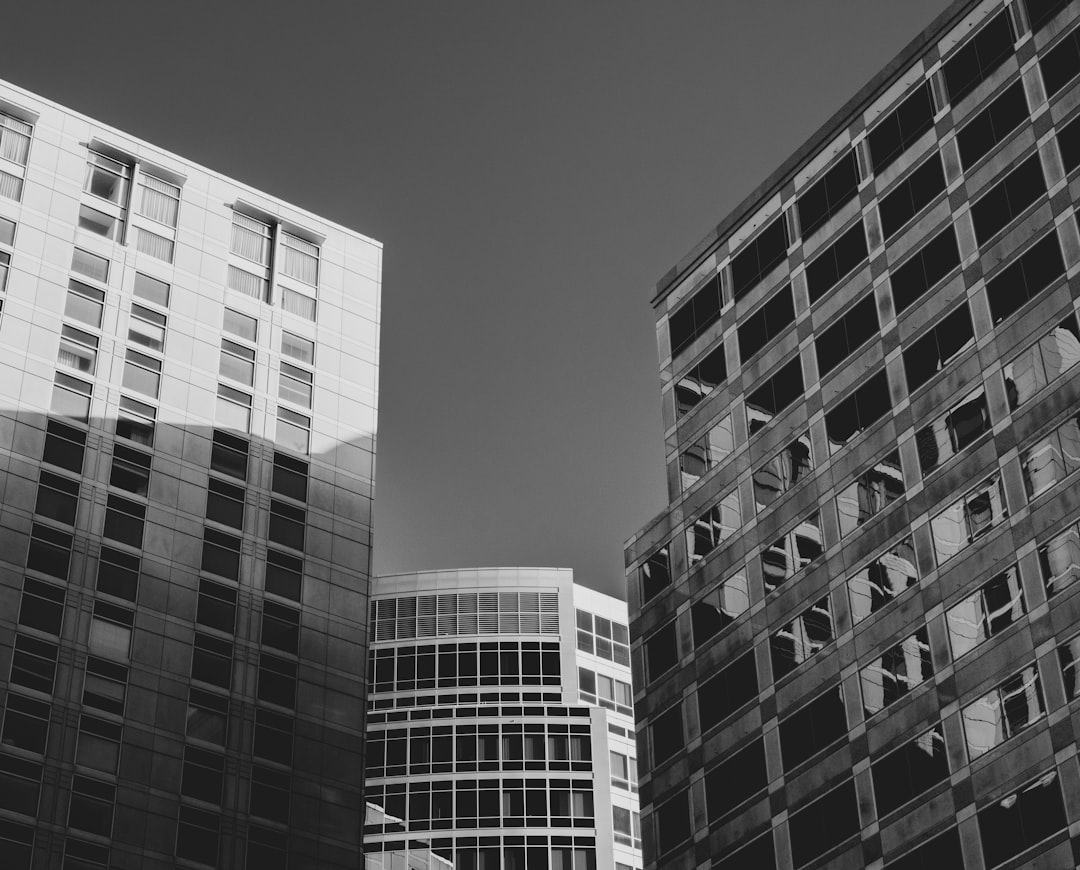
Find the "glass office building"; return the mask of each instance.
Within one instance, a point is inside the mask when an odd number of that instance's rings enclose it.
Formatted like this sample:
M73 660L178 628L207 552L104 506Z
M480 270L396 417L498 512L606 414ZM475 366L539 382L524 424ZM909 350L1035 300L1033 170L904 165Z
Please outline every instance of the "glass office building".
M659 282L655 299L670 507L628 541L627 560L646 868L1073 867L1080 809L1076 662L1080 653L1080 417L1080 249L1076 205L1080 182L1080 6L1058 0L967 0L953 4Z

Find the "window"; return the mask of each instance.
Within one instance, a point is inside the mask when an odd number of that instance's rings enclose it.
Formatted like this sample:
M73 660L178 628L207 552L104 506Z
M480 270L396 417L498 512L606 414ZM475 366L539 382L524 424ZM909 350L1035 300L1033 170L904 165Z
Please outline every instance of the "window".
M180 805L177 829L176 852L177 857L214 867L218 866L218 849L220 822L220 813L200 810L188 806Z
M1048 772L1005 797L979 810L977 816L986 867L995 867L1058 832L1064 832L1067 825L1061 790L1056 771L1052 768Z
M858 267L868 256L866 240L862 220L859 220L805 267L810 305L814 304Z
M265 868L265 870L285 870L287 863L287 847L288 839L285 833L251 825L248 831L247 854L247 861L246 866L250 868Z
M1052 48L1040 61L1040 66L1046 91L1047 98L1052 98L1068 84L1080 71L1080 36L1075 28Z
M183 796L213 804L220 804L224 773L224 757L216 753L191 746L185 747L181 791Z
M899 267L892 270L890 282L897 315L904 311L961 263L954 228L951 223Z
M789 491L804 480L813 468L813 462L809 435L808 431L792 441L774 457L754 472L752 477L756 510L759 514L768 507L781 495Z
M131 166L97 152L89 151L84 185L84 191L121 207L126 205L131 173Z
M81 475L85 451L86 435L84 431L68 426L55 420L49 420L46 429L46 436L41 461Z
M794 620L784 625L769 638L774 681L781 679L816 654L835 638L829 598L825 596L798 615Z
M1049 599L1080 578L1080 531L1076 525L1072 525L1040 546L1038 552L1041 573Z
M156 418L156 409L152 406L127 396L121 396L115 430L117 436L148 447L153 445Z
M46 748L51 705L48 703L30 698L8 691L2 732L0 732L0 743L37 754L43 754Z
M1005 680L986 695L963 708L962 715L969 755L972 761L1040 719L1046 713L1037 669L1033 664Z
M699 715L702 733L712 728L758 695L758 684L756 666L753 649L723 669L715 676L700 684L698 690Z
M950 100L954 106L979 85L1013 53L1015 39L1008 11L1004 10L992 19L947 59L943 66L943 73Z
M261 643L266 647L270 647L295 656L298 652L300 628L299 611L267 600L264 604L262 622Z
M1057 140L1066 174L1071 174L1080 164L1080 119L1072 121L1057 132Z
M191 672L192 679L197 680L228 690L231 682L231 674L232 642L216 638L196 630L195 636Z
M70 828L102 837L107 837L111 834L116 789L115 785L75 774L72 784L68 824ZM71 866L71 861L65 861L65 867Z
M42 765L38 763L0 753L0 808L32 817L37 815L38 798L42 776Z
M281 306L285 312L299 316L314 322L316 318L316 300L304 293L298 292L290 288L281 286Z
M981 246L985 244L1042 195L1047 191L1038 152L1037 151L1006 175L970 208L977 242Z
M255 724L253 738L253 754L258 758L284 765L291 765L292 759L293 721L291 717L263 709L257 709L255 715Z
M822 378L834 369L865 343L880 333L877 309L873 290L821 334L815 341L815 348L818 364L819 374Z
M1025 0L1025 5L1033 34L1038 31L1063 9L1068 4L1068 0Z
M137 593L140 565L139 557L103 545L100 555L97 578L97 591L135 602Z
M314 287L318 286L319 249L317 245L286 232L281 232L282 273L296 279L307 285Z
M129 348L126 352L122 383L124 387L157 400L159 394L162 362L157 359Z
M274 464L271 489L276 493L301 501L305 501L307 496L308 474L308 464L284 454L274 452Z
M26 166L33 128L32 125L0 112L0 158L14 163L20 166Z
M785 217L781 214L735 255L731 260L733 291L733 297L736 302L745 295L786 258L789 241Z
M792 815L789 822L789 830L794 867L800 867L838 845L843 841L859 832L860 828L857 799L853 780L848 780Z
M62 417L66 417L84 423L88 422L91 399L92 385L79 379L70 376L58 371L55 376L50 409L52 414Z
M680 479L684 490L688 489L711 470L717 466L734 451L734 436L731 416L727 415L709 429L706 434L697 440L679 456Z
M815 512L805 518L761 552L763 579L766 595L774 591L785 582L797 574L823 553L824 547L819 513Z
M96 329L101 327L105 295L104 291L98 289L71 278L68 285L69 289L66 300L64 317L75 320Z
M18 620L19 625L28 627L59 637L64 609L65 590L50 583L46 583L27 577L24 581Z
M876 176L890 165L927 131L933 127L934 103L929 82L925 82L909 95L869 133L867 139L870 151L873 171Z
M34 842L34 828L29 825L24 825L8 820L0 820L0 852L9 863L10 870L31 870L31 858ZM0 779L5 775L0 771Z
M971 594L949 609L946 616L953 657L955 661L988 638L997 635L1016 622L1027 612L1018 567L1014 564L996 575Z
M128 661L131 642L134 614L128 609L99 600L95 605L89 636L89 651L94 655L118 661Z
M225 747L228 717L228 699L193 687L189 693L185 732L188 737L221 747Z
M724 857L712 859L711 870L748 870L754 868L776 868L776 860L772 829L767 829L764 833L751 840L744 846L741 842L736 844L737 851L726 853Z
M740 572L728 578L699 601L692 604L691 615L695 650L731 624L749 608L749 590L745 574Z
M716 504L696 519L686 531L688 557L691 568L720 545L722 541L731 536L741 523L741 518L738 494L737 489L727 494Z
M119 724L92 716L83 713L80 720L79 734L75 760L78 765L108 774L116 774L120 750L121 728Z
M54 474L43 469L40 474L35 513L69 526L74 525L78 502L79 482Z
M277 411L277 423L275 439L280 446L297 453L305 454L309 452L310 442L311 418L283 407L279 407Z
M736 808L765 789L768 782L763 740L759 738L725 761L705 773L706 802L710 824L719 820Z
M863 701L864 714L867 719L906 695L923 682L931 677L933 673L927 629L923 626L913 634L887 650L881 657L862 669L859 674Z
M253 386L255 363L255 350L239 343L222 338L219 371L222 377L228 378L241 383L249 387Z
M715 389L726 380L727 375L724 345L721 343L677 381L675 387L676 416L681 417L688 413L702 401Z
M312 404L312 390L313 376L310 372L281 360L280 365L279 388L278 395L280 399L310 409Z
M984 388L980 386L966 396L945 414L916 432L916 442L922 473L924 477L973 443L992 428Z
M964 302L961 306L945 317L903 352L903 358L909 393L913 392L930 380L956 358L974 345L975 339L968 303Z
M302 575L302 560L297 558L268 548L264 585L267 592L296 601L301 601Z
M201 567L203 571L221 576L234 581L238 580L241 543L240 538L208 528L204 532L204 537Z
M297 664L269 654L263 652L260 657L257 698L283 707L294 708L295 702Z
M904 495L904 484L899 452L895 450L880 459L872 466L860 474L840 490L836 498L841 538L852 532Z
M143 216L172 228L177 227L178 212L180 200L180 187L150 175L143 173L137 178L141 196L139 204L138 213Z
M1045 386L1080 361L1080 333L1075 314L1069 314L1065 319L1027 348L1005 366L1003 372L1010 409L1014 410L1039 392Z
M1055 430L1022 452L1020 458L1027 496L1030 501L1074 473L1080 465L1080 416L1073 415Z
M942 727L937 725L871 765L871 770L879 817L885 816L948 777L949 769Z
M902 853L902 857L887 864L887 870L938 870L945 867L961 867L964 862L957 828L954 827L915 848Z
M164 282L140 273L136 272L133 287L133 292L135 296L167 309L169 303L170 285Z
M640 569L643 594L643 600L647 601L656 596L663 589L670 585L671 581L668 547L664 546L647 559Z
M78 227L116 242L122 242L124 233L124 221L118 217L108 214L87 205L81 205L78 216Z
M1018 80L991 102L959 131L956 138L962 165L968 170L1017 128L1020 124L1028 119L1029 114L1022 81Z
M103 532L104 537L138 548L142 546L146 506L117 495L109 494L107 502L107 507Z
M313 365L314 342L283 330L280 349L283 356L288 356L304 364Z
M672 357L674 357L719 319L722 302L720 276L718 272L700 288L684 303L669 316L668 326Z
M848 731L842 689L837 687L824 692L795 712L780 720L779 729L784 771L788 772L847 735Z
M163 351L165 336L166 316L138 304L131 304L131 316L128 327L128 341L159 353Z
M57 361L58 365L73 369L81 374L93 375L96 369L98 342L97 336L65 324L62 329Z
M769 379L747 396L745 400L749 432L751 436L764 427L803 394L804 389L800 358L796 355L773 374Z
M110 480L110 485L143 497L148 495L148 485L151 469L151 459L150 455L123 445L117 444L114 448Z
M211 454L211 470L236 478L246 482L248 458L248 442L243 439L216 429L213 434L213 440Z
M236 486L211 476L208 483L208 489L206 505L206 518L240 530L243 529L245 489L241 486Z
M0 250L0 292L3 292L6 288L6 284L10 263L10 254Z
M254 816L283 824L288 824L290 796L290 782L289 775L258 766L253 766L250 804L251 812Z
M742 319L737 332L741 362L745 364L771 341L795 321L795 315L791 283L784 286L753 314Z
M879 208L884 237L887 241L893 236L914 217L945 191L946 185L940 153L936 152L912 172L888 194L881 198Z
M75 248L72 256L71 270L91 278L102 283L106 283L108 279L110 261L103 257L92 254L79 248Z
M1044 237L986 283L986 290L993 322L995 326L1010 316L1039 294L1066 272L1057 232L1052 229Z
M939 566L995 527L1008 515L1000 474L995 474L959 500L955 502L931 520L931 531Z
M234 632L237 595L236 588L202 578L199 583L198 607L196 617L196 621L199 625L212 628L230 634Z
M663 854L670 851L690 837L692 832L688 790L684 790L656 808L658 839L658 853Z
M11 684L47 694L51 694L55 672L58 650L57 645L20 634L16 634L10 676Z
M277 499L271 499L270 516L268 535L270 541L302 551L304 547L306 516L306 511L287 504Z
M825 414L825 423L830 451L833 455L883 417L892 409L886 372L882 370L869 379Z
M127 668L89 655L87 659L82 700L84 706L116 716L123 716L127 677Z
M683 731L681 705L677 704L674 707L656 717L650 728L652 736L654 764L658 765L670 758L685 746Z
M672 621L652 634L644 643L647 672L647 678L649 682L654 681L667 671L676 666L679 658L677 636L675 622Z
M72 535L50 528L39 523L33 523L27 559L27 568L66 581L67 577L72 547Z
M858 170L854 151L848 150L840 160L798 198L797 205L803 240L808 239L814 231L825 223L856 195L858 187Z
M243 258L265 267L270 264L271 229L268 224L238 212L234 211L232 217L232 227L230 247L231 252Z
M250 420L252 401L252 397L248 394L220 383L218 389L215 418L215 425L225 428L238 430L247 433L250 428Z

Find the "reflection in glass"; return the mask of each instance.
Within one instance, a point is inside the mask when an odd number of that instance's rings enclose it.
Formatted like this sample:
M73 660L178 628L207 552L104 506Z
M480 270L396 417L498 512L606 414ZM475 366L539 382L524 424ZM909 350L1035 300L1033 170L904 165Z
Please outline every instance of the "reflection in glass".
M740 507L737 490L733 490L711 508L694 521L686 532L688 556L691 567L699 562L735 531L741 523Z
M756 511L761 512L777 498L803 480L813 467L809 432L807 431L793 441L770 460L754 472L753 477Z
M931 529L939 566L1001 522L1008 514L1000 475L994 475L966 496L951 505L931 520Z
M1010 408L1014 410L1032 397L1051 381L1080 361L1080 331L1075 314L1070 314L1048 333L1005 366L1003 371Z
M860 671L860 679L865 717L869 717L888 706L911 691L933 674L927 630L923 627L884 653L880 659Z
M1068 419L1066 423L1026 450L1021 455L1021 462L1026 491L1029 500L1037 496L1080 468L1080 415Z
M688 489L734 451L734 440L731 415L727 415L718 422L703 436L696 441L679 456L681 483L683 490Z
M961 451L990 429L990 422L984 387L980 386L965 397L947 413L916 433L916 443L923 475L928 474L947 460Z
M700 600L692 605L691 612L693 635L695 648L699 647L732 623L750 607L747 577L741 572L730 577Z
M894 450L854 480L838 494L837 499L841 537L847 535L904 494L904 485L899 452Z
M1080 578L1080 530L1074 525L1052 538L1038 549L1041 572L1048 598L1053 596Z
M823 541L820 523L820 514L815 512L777 540L761 553L763 576L766 594L774 590L805 567L823 552Z
M777 680L794 670L798 665L810 658L834 639L834 631L829 598L825 596L789 623L781 627L770 639L771 656L773 665L773 678Z
M851 604L852 622L856 623L882 608L909 588L917 584L918 576L912 539L909 537L898 542L852 576L848 582Z
M951 608L947 614L947 622L954 659L958 658L1015 622L1026 612L1023 591L1017 566L1013 565L990 580L974 593Z
M1037 670L1034 665L1024 669L1006 680L986 695L965 707L962 712L969 757L973 760L1016 734L1042 717L1045 711Z

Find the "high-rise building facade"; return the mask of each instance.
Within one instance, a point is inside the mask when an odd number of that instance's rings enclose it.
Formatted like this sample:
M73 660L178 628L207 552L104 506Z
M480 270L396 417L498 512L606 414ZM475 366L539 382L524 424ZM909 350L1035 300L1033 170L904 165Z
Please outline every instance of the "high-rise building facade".
M3 868L357 867L361 860L364 697L382 247L376 242L14 86L0 84L0 857Z
M993 868L1074 866L1080 817L1076 664L1080 651L1080 477L1080 305L1080 242L1076 207L1080 156L1080 4L1049 0L955 2L664 278L655 297L670 506L628 542L627 559L646 868Z
M368 869L417 868L479 870L635 870L641 861L626 603L575 584L570 569L488 568L390 575L374 578L371 602L365 844Z

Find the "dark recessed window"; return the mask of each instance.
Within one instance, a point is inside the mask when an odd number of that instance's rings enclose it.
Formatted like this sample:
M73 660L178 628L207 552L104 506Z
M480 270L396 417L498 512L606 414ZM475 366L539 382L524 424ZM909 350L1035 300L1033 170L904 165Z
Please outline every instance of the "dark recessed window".
M985 284L994 325L998 324L1017 311L1066 272L1057 232L1052 229L1048 234Z
M27 568L61 579L66 581L68 572L73 539L71 535L35 522L32 528L31 538L27 558Z
M758 868L775 868L776 862L774 843L771 828L744 846L740 843L735 844L739 851L714 858L711 865L711 870L758 870Z
M857 623L886 606L918 582L918 576L912 539L908 537L894 544L849 578L848 585L851 607L852 622Z
M1068 175L1080 165L1080 116L1056 133L1064 168Z
M971 213L977 242L981 247L1047 191L1039 155L1037 151L1010 172L971 207Z
M774 681L781 679L816 654L835 638L829 598L825 596L798 615L795 619L783 626L769 638Z
M274 542L298 550L303 550L304 546L306 523L306 511L287 504L277 499L271 499L268 539Z
M211 866L217 866L220 819L218 814L195 809L187 806L180 806L177 828L176 856Z
M718 272L698 290L669 317L669 333L673 358L688 345L719 319L722 303L720 276Z
M58 647L54 644L17 633L11 662L10 683L51 695L57 660Z
M47 425L47 429L42 461L73 472L81 475L85 451L86 432L51 419Z
M37 815L39 793L42 776L42 764L0 753L0 804L3 808L32 818Z
M294 556L268 549L265 576L265 591L296 601L301 601L303 571L303 564L302 560Z
M98 568L97 581L98 591L134 602L137 594L140 566L140 557L120 551L110 547L102 546Z
M247 440L219 430L214 430L211 458L211 470L246 481L248 457L248 444Z
M185 733L188 737L224 747L228 720L228 699L193 687L189 693L189 702L187 713Z
M884 236L887 241L945 190L946 184L940 153L936 152L905 178L906 179L881 199L879 208Z
M879 817L890 813L949 776L949 768L941 725L937 725L873 764L871 770Z
M954 227L950 224L912 256L900 267L892 271L890 280L896 313L899 315L960 264L960 259Z
M658 765L674 755L684 747L684 740L681 705L677 705L656 718L651 727L653 746L654 764Z
M253 739L253 753L256 757L288 766L292 761L293 730L294 726L292 717L262 709L257 709ZM419 741L413 740L414 752Z
M784 216L781 215L762 231L732 259L733 298L737 301L754 287L774 268L785 259L789 241Z
M721 342L699 362L678 380L675 387L676 415L681 417L688 413L709 395L717 387L726 380L727 374L724 346Z
M93 656L88 656L86 666L82 700L86 707L118 716L123 716L128 672L127 667Z
M1074 637L1058 648L1058 654L1065 687L1066 697L1070 700L1076 699L1078 686L1077 679L1077 668L1080 663L1080 635Z
M968 170L1030 116L1022 81L1018 79L990 103L959 131L956 138L962 165Z
M671 579L668 548L665 546L652 555L641 567L642 592L644 601L650 600L671 584Z
M795 321L795 315L791 285L787 284L776 293L760 308L753 314L745 318L738 328L738 338L740 358L743 364L747 362L785 329Z
M765 591L768 595L797 574L823 553L823 540L819 512L815 512L803 518L800 522L762 551L760 555Z
M202 578L200 582L196 621L201 625L213 628L230 634L234 632L237 595L236 588Z
M909 393L913 392L926 383L958 356L974 345L974 332L968 304L964 302L961 306L941 320L938 324L911 345L903 354L903 358Z
M51 708L49 703L29 698L9 691L7 695L7 705L0 737L0 743L30 752L40 754L45 752Z
M897 860L886 864L887 870L939 870L943 868L962 867L964 863L957 827L953 827L944 833L937 836L914 849L907 852Z
M1080 33L1075 29L1057 44L1040 62L1047 98L1053 97L1080 72Z
M696 649L732 623L749 608L749 591L745 574L741 572L728 578L691 607L691 616L694 645Z
M204 540L201 567L204 571L234 580L238 580L241 542L239 537L216 531L208 528L204 530Z
M916 687L931 677L933 673L927 629L923 627L899 643L885 651L883 655L860 671L860 679L865 717L869 717L906 695Z
M676 627L675 622L672 621L649 637L644 643L647 669L647 680L651 682L678 664L678 649Z
M789 829L794 867L801 867L860 831L858 804L853 781L849 780L792 815L789 822Z
M35 510L36 514L70 526L74 525L78 504L79 482L42 469L40 475Z
M806 272L809 300L812 305L821 298L865 260L868 255L863 223L860 219L806 267Z
M827 691L782 720L778 726L785 773L789 771L847 735L848 731L842 689L837 687Z
M668 852L691 837L692 829L689 805L688 791L684 790L658 807L656 811L658 835L658 853L663 854Z
M879 174L890 165L920 137L933 126L934 107L930 84L925 82L906 98L870 132L867 138L870 150L873 172Z
M706 799L709 823L715 822L744 802L767 787L768 779L763 742L760 738L705 774Z
M980 386L962 399L945 414L916 432L916 444L923 476L927 475L989 431L991 424L984 388Z
M115 444L110 479L110 485L144 497L148 495L148 485L151 469L151 459L150 455L123 445Z
M982 82L1013 53L1015 37L1009 15L1006 9L993 18L972 38L946 60L943 66L943 73L950 100L954 106Z
M746 404L749 432L751 436L766 425L776 416L802 395L804 390L801 366L799 356L796 355L765 382L746 397Z
M300 501L306 501L308 480L308 463L275 451L272 484L272 491Z
M191 674L193 678L228 690L231 681L232 643L197 631L195 636Z
M109 495L103 532L104 537L141 549L143 535L146 505L115 495Z
M698 692L699 717L702 732L709 730L751 700L756 699L758 692L756 665L752 649L712 678L699 685Z
M30 578L25 578L20 605L18 622L21 625L33 628L55 636L59 636L63 615L65 596L65 590L50 583L46 583Z
M882 370L827 412L825 416L826 430L831 454L836 452L888 413L892 408L886 372Z
M856 195L858 187L858 170L854 151L848 151L824 176L804 192L797 200L797 204L803 239L807 239L816 229L824 224L849 201Z
M692 567L701 561L720 545L725 540L731 536L741 523L741 513L738 492L736 488L694 520L686 531L686 536L689 565Z
M68 823L70 828L102 837L110 836L112 829L116 786L112 784L103 782L84 776L77 775L73 778ZM96 865L65 861L66 866L90 867Z
M1058 832L1064 832L1067 823L1060 785L1055 768L1005 797L979 810L977 816L986 867L995 867Z
M297 654L299 642L299 611L267 600L264 604L261 639L263 646L270 647L293 655Z
M231 484L212 476L209 480L205 513L207 519L235 528L239 530L243 528L245 491L244 487Z
M1069 4L1069 0L1025 0L1025 5L1033 34L1051 20L1055 15Z
M851 533L905 494L899 451L894 449L840 489L836 498L841 538Z
M684 490L688 489L730 455L735 450L732 417L728 414L712 425L710 429L682 452L679 457L680 480Z
M216 753L190 746L185 748L181 791L182 795L213 804L220 804L224 771L224 757Z
M259 699L285 707L292 708L295 704L297 664L293 662L262 652L260 659L257 695Z
M767 508L783 494L789 491L804 480L813 469L813 460L809 432L807 431L792 441L767 462L753 472L752 478L756 511L759 513Z
M856 350L879 333L880 329L874 293L872 291L823 332L815 341L815 347L819 369L819 376L823 377L834 369Z
M249 829L248 834L246 866L250 868L265 868L265 870L286 870L288 861L287 857L288 837L285 832L267 829L252 825ZM442 817L448 821L452 813ZM436 811L432 816L439 818ZM448 795L452 793L445 792L440 794ZM437 791L435 798L440 795Z

